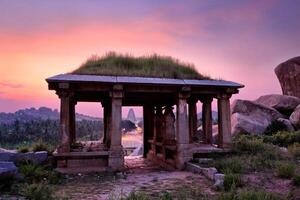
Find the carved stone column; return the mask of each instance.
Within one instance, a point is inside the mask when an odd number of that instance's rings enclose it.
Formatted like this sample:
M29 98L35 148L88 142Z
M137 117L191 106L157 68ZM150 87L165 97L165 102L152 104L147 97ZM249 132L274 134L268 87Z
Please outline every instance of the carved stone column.
M63 89L58 91L57 92L57 93L60 99L60 120L59 139L59 145L57 149L58 153L61 153L70 152L70 146L71 140L70 136L71 122L70 112L72 93L69 91L65 89Z
M143 132L144 132L143 136L144 148L144 157L146 157L149 150L150 150L151 146L149 143L149 140L152 139L153 139L154 123L154 107L151 105L144 105L143 108L143 119L144 123Z
M189 117L189 142L192 143L194 142L194 137L197 131L197 99L189 99L188 104L189 113L188 111Z
M156 138L155 138L157 142L162 142L163 138L163 118L162 107L160 106L156 106L155 119L155 128L156 132L155 133Z
M109 133L111 140L110 140L109 161L109 167L111 167L113 171L122 170L124 167L124 161L123 148L121 142L122 135L121 131L122 109L123 88L122 85L115 85L113 89L114 90L110 92L111 102L111 110L109 120Z
M183 169L184 167L185 162L189 160L193 156L189 155L189 128L187 110L187 99L189 96L189 92L184 90L178 94L177 103L177 108L176 129L176 136L177 148L176 163L176 167L179 169Z
M69 113L70 119L70 145L76 142L76 116L75 107L77 103L75 100L71 100L70 103L70 110L69 108L70 115Z
M111 111L111 102L109 101L104 101L102 102L103 110L103 118L104 128L103 143L107 146L105 147L110 147L110 143L111 139L110 134L110 130L109 132L110 127L109 123L112 121L111 116L112 118Z
M204 136L203 141L208 144L212 144L213 140L212 135L212 108L211 106L213 98L212 97L209 97L201 99L202 105L202 118L203 136Z
M218 96L218 128L219 132L218 137L218 143L219 147L223 148L227 148L231 147L232 140L231 133L231 118L230 103L229 98L230 100L231 95L223 94Z
M171 106L166 106L165 111L163 115L164 119L164 136L163 143L169 145L174 145L176 141L175 124L175 116L173 112L173 107Z

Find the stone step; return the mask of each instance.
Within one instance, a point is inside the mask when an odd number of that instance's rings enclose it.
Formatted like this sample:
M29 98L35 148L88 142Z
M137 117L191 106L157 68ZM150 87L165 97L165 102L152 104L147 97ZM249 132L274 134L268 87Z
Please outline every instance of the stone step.
M193 161L197 163L205 165L213 163L214 159L212 158L194 158Z

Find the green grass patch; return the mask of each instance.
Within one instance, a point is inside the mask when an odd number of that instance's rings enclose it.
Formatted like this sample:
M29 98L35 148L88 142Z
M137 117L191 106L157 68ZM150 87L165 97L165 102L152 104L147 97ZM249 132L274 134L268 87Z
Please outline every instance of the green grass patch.
M294 175L292 181L293 179L293 185L298 186L300 186L300 175L295 175L297 174Z
M226 174L231 173L242 173L244 170L244 162L239 155L234 157L229 157L221 159L215 161L214 166L221 172Z
M171 57L167 56L162 56L155 54L147 56L136 57L126 54L118 54L114 52L110 52L103 56L92 56L77 69L71 73L76 74L100 75L123 76L128 76L151 77L167 78L184 79L210 79L209 77L201 74L195 69L194 65L189 63L185 63Z
M300 143L300 131L292 132L284 131L280 131L270 136L263 136L263 141L269 143L271 143L275 145L286 147L295 143Z
M53 194L53 190L47 185L41 184L23 184L20 188L20 195L24 196L26 199L35 200L52 200L56 199Z
M283 200L286 198L283 198L275 194L260 190L256 190L252 189L250 190L244 190L237 192L224 193L220 195L215 199L217 200Z
M293 163L288 163L280 162L277 167L276 170L276 174L281 178L285 178L290 179L294 176L296 167L297 166Z
M224 178L224 190L227 191L232 191L236 189L237 187L241 187L242 186L242 182L241 175L239 174L226 174Z
M295 143L293 144L289 146L288 145L288 150L291 155L296 159L300 159L300 143Z

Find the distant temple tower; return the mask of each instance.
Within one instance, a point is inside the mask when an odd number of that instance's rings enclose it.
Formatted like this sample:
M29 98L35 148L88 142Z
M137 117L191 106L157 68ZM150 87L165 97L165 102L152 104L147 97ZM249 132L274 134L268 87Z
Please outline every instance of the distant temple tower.
M128 120L134 123L136 123L137 119L136 121L136 117L133 109L132 108L128 111L127 120Z

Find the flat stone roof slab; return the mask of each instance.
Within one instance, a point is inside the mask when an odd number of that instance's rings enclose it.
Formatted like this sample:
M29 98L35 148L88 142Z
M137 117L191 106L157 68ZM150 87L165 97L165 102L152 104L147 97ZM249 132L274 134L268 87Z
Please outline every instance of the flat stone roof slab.
M205 80L183 79L175 79L163 78L141 77L118 76L109 76L89 75L85 75L65 74L61 74L46 79L47 82L90 82L109 83L114 84L118 83L123 84L142 84L149 85L147 84L154 85L180 85L185 86L183 85L192 86L211 86L228 87L232 87L239 88L244 87L244 85L237 83L229 81L219 80Z

